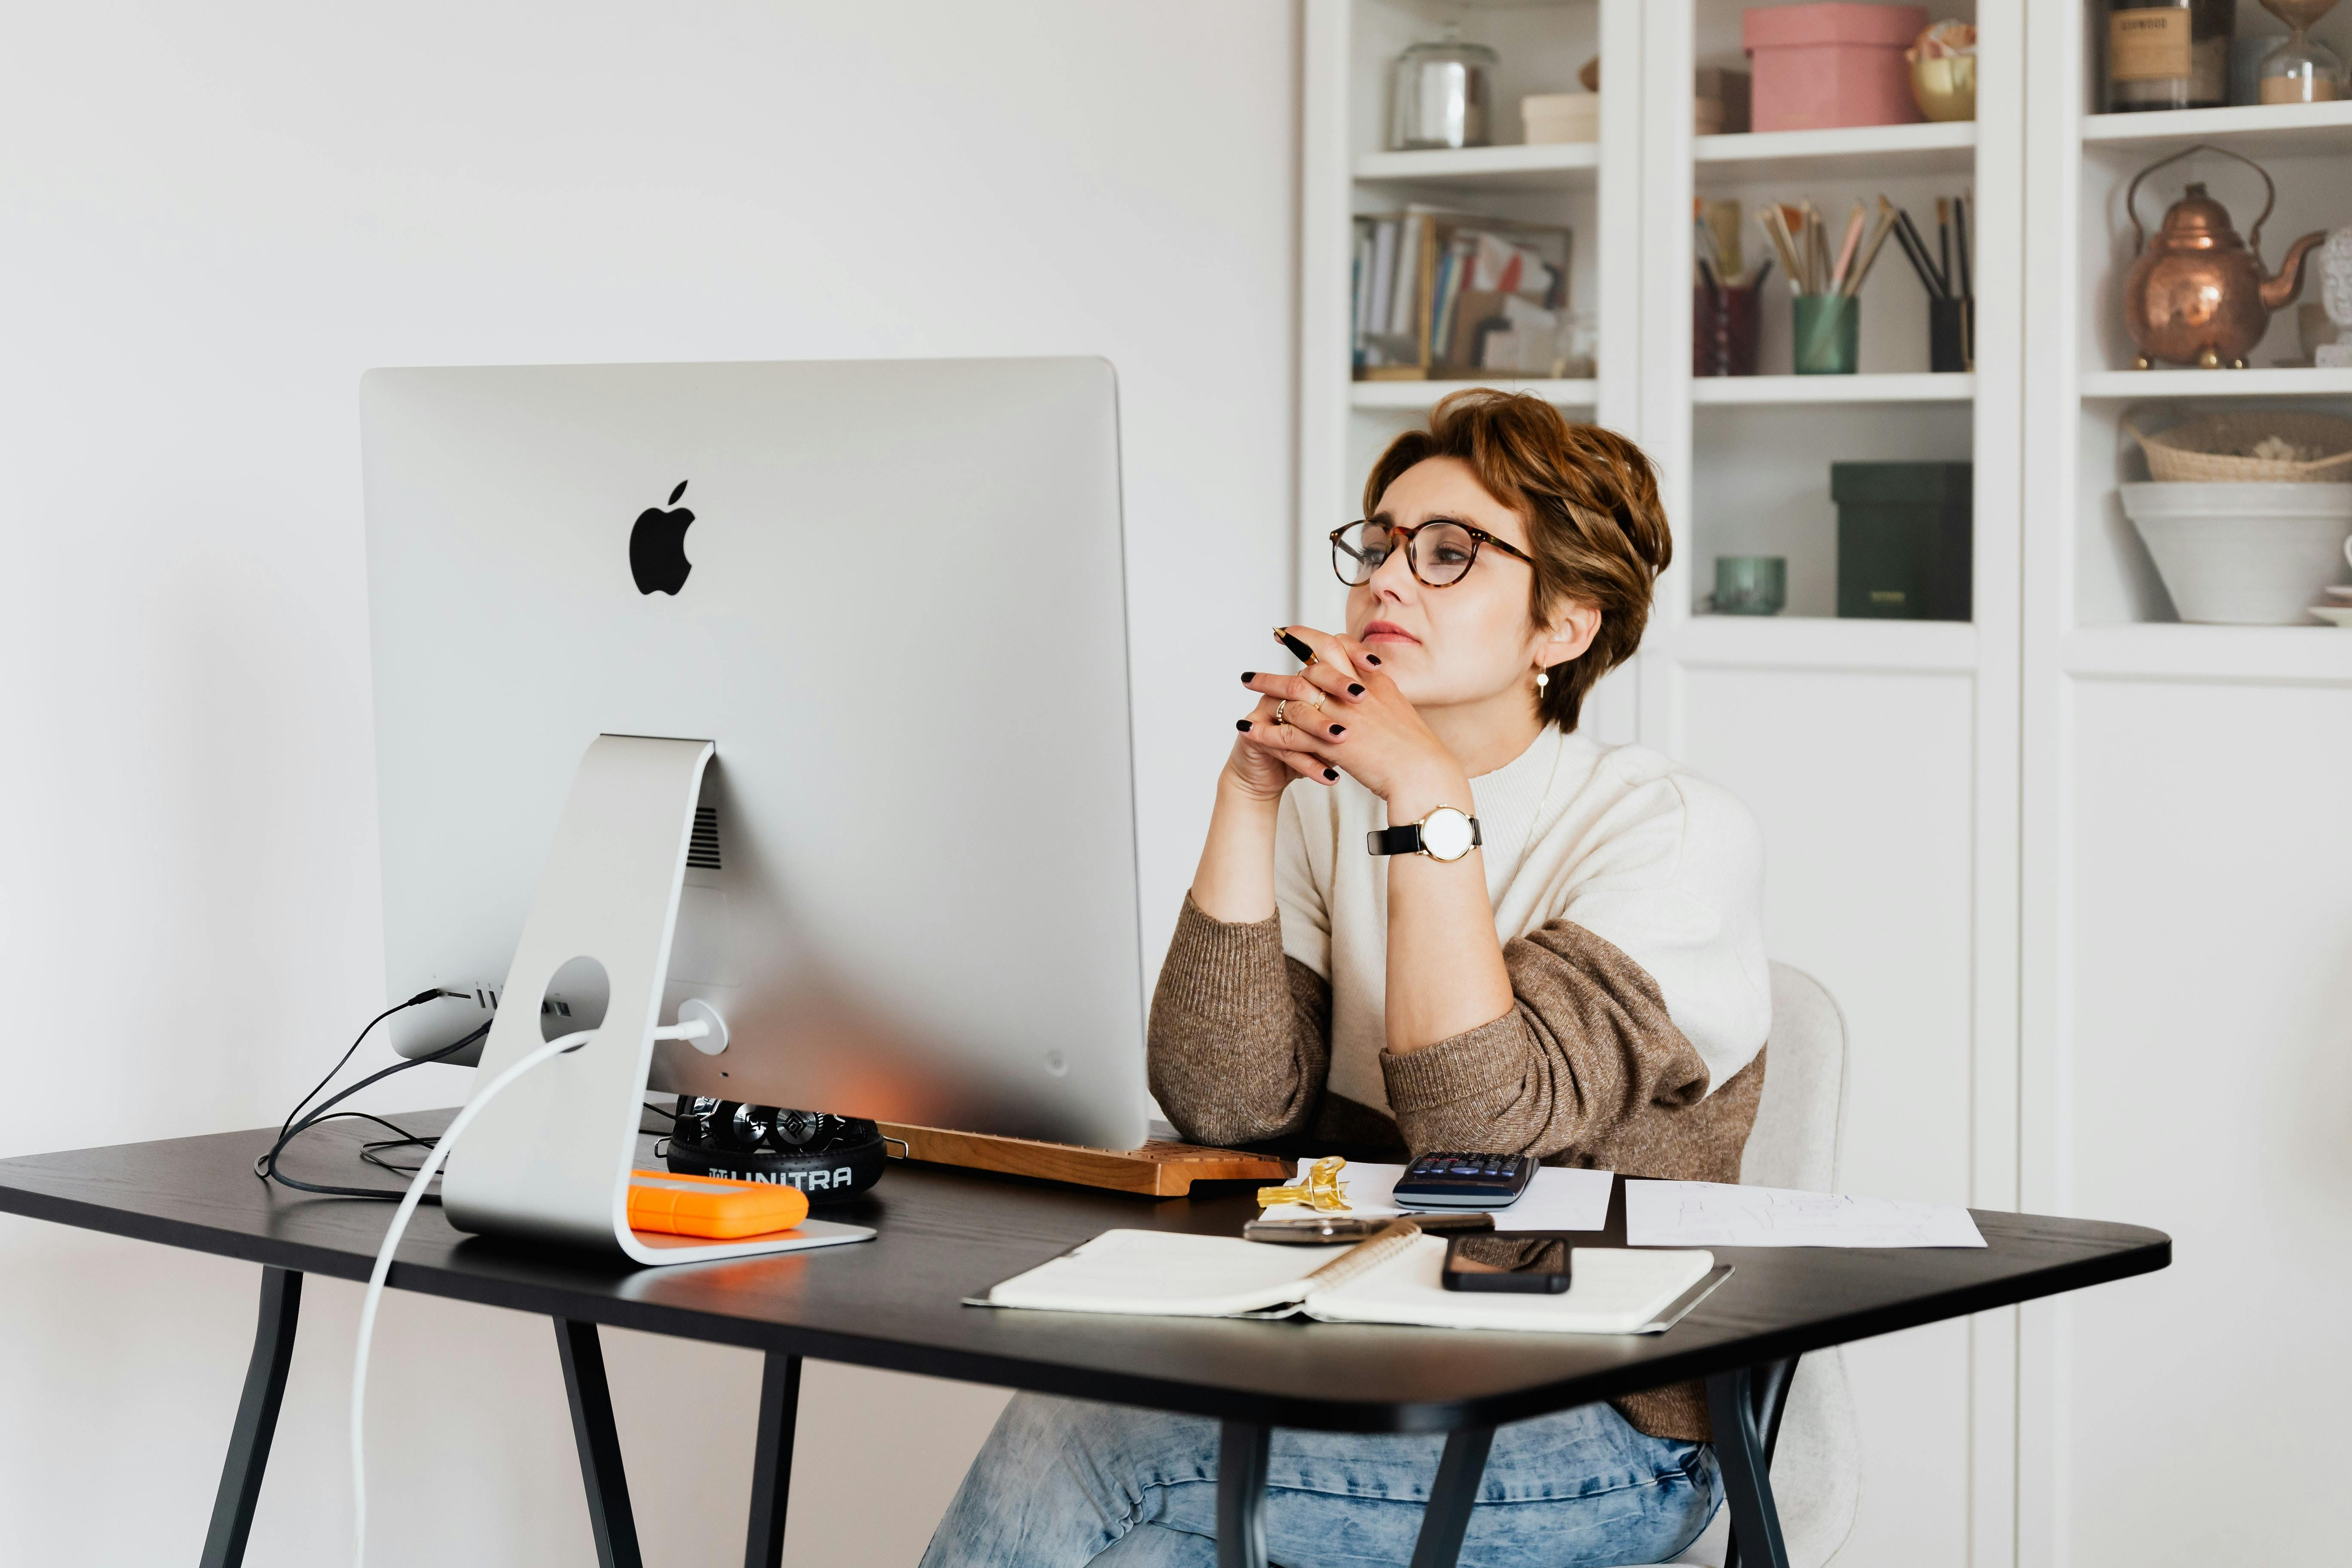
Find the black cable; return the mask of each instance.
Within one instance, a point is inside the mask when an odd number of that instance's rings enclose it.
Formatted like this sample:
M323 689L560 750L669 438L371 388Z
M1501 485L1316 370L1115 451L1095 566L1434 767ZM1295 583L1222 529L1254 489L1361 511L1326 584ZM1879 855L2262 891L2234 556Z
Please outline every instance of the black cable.
M329 1073L310 1091L300 1099L281 1124L279 1142L281 1147L289 1134L289 1131L312 1099L324 1090L376 1026L397 1013L445 995L457 995L436 987L422 991L404 1001L389 1007L369 1021Z
M257 1177L314 1194L398 1202L404 1192L310 1184L284 1174L278 1167L278 1157L293 1141L325 1121L361 1116L409 1138L404 1128L362 1112L334 1112L333 1108L360 1091L395 1073L447 1058L487 1037L490 1026L486 1023L456 1041L427 1055L397 1062L371 1075L320 1103L305 1116L302 1110L333 1079L332 1072L306 1096L288 1117L275 1143L253 1164ZM436 990L423 993L381 1014L368 1025L334 1069L340 1071L369 1031L393 1014L447 994ZM438 1202L437 1197L429 1196L423 1201Z
M435 988L423 991L372 1018L326 1077L301 1099L282 1123L278 1136L253 1165L257 1177L311 1194L397 1202L405 1192L312 1184L282 1173L278 1160L297 1138L330 1121L347 1119L367 1120L398 1135L395 1139L364 1142L359 1154L363 1162L396 1174L413 1176L416 1168L394 1165L382 1157L383 1152L400 1148L432 1149L438 1140L416 1135L381 1117L362 1111L337 1111L334 1108L362 1090L398 1072L444 1060L485 1038L491 1026L486 1023L449 1045L424 1056L402 1060L366 1077L306 1111L314 1099L333 1080L376 1026L398 1012L446 996L463 999L465 994ZM674 1110L646 1101L644 1107L676 1122L680 1119ZM422 1202L439 1203L438 1194L427 1194Z

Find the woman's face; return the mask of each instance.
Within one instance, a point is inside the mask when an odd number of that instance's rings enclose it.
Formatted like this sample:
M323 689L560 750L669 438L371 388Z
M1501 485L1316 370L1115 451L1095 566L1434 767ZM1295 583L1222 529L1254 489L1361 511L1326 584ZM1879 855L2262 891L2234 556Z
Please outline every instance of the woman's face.
M1367 583L1350 588L1348 608L1348 633L1371 648L1407 699L1419 709L1476 703L1514 689L1531 692L1536 670L1576 658L1589 646L1600 622L1598 609L1574 601L1562 608L1558 626L1540 629L1530 625L1531 564L1483 545L1467 574L1444 587L1428 587L1412 575L1404 549L1393 550ZM1430 458L1412 467L1390 484L1370 521L1410 529L1440 519L1466 523L1527 552L1529 546L1525 522L1485 490L1467 464L1454 458ZM1423 570L1436 573L1423 543Z

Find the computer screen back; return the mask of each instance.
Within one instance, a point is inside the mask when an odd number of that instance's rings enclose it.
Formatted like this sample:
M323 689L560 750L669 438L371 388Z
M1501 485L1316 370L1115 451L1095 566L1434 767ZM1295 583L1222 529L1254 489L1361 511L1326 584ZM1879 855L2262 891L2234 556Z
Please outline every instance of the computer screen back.
M733 1043L722 1058L659 1047L654 1089L1118 1148L1142 1142L1146 1102L1115 376L1103 361L1043 359L375 370L362 394L388 985L395 998L433 984L488 997L502 983L575 765L600 731L711 739L718 747L684 889L663 1019L688 994L713 997L727 1013ZM457 1037L457 1003L403 1015L400 1048L412 1054Z

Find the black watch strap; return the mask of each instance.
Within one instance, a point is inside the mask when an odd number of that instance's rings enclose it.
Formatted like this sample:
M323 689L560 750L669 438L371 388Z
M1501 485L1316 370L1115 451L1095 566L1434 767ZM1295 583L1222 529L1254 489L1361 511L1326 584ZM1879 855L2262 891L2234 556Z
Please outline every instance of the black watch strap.
M1391 856L1418 853L1422 847L1422 831L1419 823L1410 823L1402 826L1367 831L1367 846L1369 853L1374 856ZM1478 818L1468 817L1472 832L1472 847L1483 847L1483 838Z

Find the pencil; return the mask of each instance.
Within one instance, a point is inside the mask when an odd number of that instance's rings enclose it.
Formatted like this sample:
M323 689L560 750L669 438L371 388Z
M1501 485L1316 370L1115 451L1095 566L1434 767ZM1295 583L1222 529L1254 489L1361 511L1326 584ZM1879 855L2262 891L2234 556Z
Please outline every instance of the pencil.
M1801 277L1791 245L1780 219L1780 209L1775 205L1768 205L1758 212L1757 220L1791 281L1791 288L1801 293Z
M1705 216L1717 239L1718 262L1728 275L1745 273L1746 267L1741 241L1741 204L1735 200L1708 202L1705 204Z
M1934 265L1916 226L1906 209L1897 208L1897 222L1908 254L1931 298L1947 298L1948 291L1937 275Z
M1938 250L1939 256L1939 278L1943 280L1947 296L1951 297L1954 291L1951 285L1953 276L1951 250L1950 204L1946 198L1937 198L1936 205L1939 234Z
M1857 296L1874 262L1875 258L1894 226L1891 205L1882 196L1879 200L1879 215L1870 237L1865 244L1858 265L1846 283L1845 293Z
M1843 295L1850 292L1845 285L1863 235L1865 217L1864 207L1857 201L1851 213L1840 247L1836 266L1832 278L1832 291Z
M1955 227L1958 296L1965 300L1973 300L1969 264L1969 239L1967 221L1966 196L1954 199L1953 209Z

